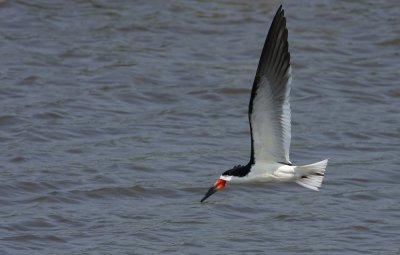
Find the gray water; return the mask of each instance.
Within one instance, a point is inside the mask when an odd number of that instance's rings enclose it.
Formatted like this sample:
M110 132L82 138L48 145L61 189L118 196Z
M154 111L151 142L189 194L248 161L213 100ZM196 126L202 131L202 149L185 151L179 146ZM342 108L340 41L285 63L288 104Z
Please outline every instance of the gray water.
M330 158L322 191L314 192L293 184L229 185L200 205L199 200L223 171L248 161L250 147L247 107L252 82L268 27L280 2L263 0L181 1L100 1L1 0L0 8L0 254L391 254L400 254L400 171L399 167L400 129L400 3L390 0L334 1L284 1L293 67L291 160L296 164L304 164Z

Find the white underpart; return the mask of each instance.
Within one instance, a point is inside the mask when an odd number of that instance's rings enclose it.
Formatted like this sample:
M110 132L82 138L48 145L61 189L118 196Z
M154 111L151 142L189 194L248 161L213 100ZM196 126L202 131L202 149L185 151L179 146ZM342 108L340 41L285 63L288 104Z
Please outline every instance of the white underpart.
M283 164L277 163L260 162L255 164L251 169L251 171L248 175L243 177L227 176L221 176L220 178L233 183L243 183L268 182L273 183L286 182L290 182L294 181L300 185L307 188L318 191L322 184L324 176L323 177L328 161L328 159L312 164L301 166L291 166Z
M294 181L298 179L297 174L296 176L295 166L291 166L278 163L272 163L260 161L256 161L259 162L252 166L251 171L247 176L242 177L238 177L232 176L229 182L236 183L261 182L272 182L270 183L279 182L287 182Z

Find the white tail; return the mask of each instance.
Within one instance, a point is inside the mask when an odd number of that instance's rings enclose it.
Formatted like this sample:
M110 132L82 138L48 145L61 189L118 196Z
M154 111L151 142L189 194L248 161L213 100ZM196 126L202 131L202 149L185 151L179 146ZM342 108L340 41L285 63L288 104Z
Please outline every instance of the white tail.
M299 175L299 179L295 182L302 186L310 189L318 191L322 184L323 179L324 177L324 173L329 159L325 159L325 160L315 163L307 165L301 166L297 166L295 171Z

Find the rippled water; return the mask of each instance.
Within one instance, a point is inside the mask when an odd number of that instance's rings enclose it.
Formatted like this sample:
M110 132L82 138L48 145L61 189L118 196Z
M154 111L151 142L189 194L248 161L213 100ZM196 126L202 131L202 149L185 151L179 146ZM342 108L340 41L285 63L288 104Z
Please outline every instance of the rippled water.
M294 76L292 92L292 161L296 164L310 163L329 157L330 161L322 192L313 192L294 184L272 185L230 185L203 204L198 202L209 187L222 172L237 164L246 162L249 154L249 132L246 114L252 80L266 33L279 2L262 0L182 1L51 1L1 0L0 5L0 216L0 254L400 254L399 172L400 120L400 5L395 1L285 1Z

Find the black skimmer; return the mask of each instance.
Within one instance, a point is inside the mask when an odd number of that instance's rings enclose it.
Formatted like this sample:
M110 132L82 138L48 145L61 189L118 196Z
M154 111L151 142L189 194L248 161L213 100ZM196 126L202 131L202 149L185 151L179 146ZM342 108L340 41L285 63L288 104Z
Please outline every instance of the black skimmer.
M259 182L295 182L309 189L318 190L321 186L328 159L312 164L300 166L293 165L289 159L289 154L291 135L291 113L289 100L291 77L290 54L288 50L288 31L286 27L286 19L281 5L277 11L271 25L262 51L252 89L250 98L248 114L251 133L251 155L248 164L243 166L239 165L225 171L204 196L201 202L205 201L211 195L225 187L227 182L236 183Z

